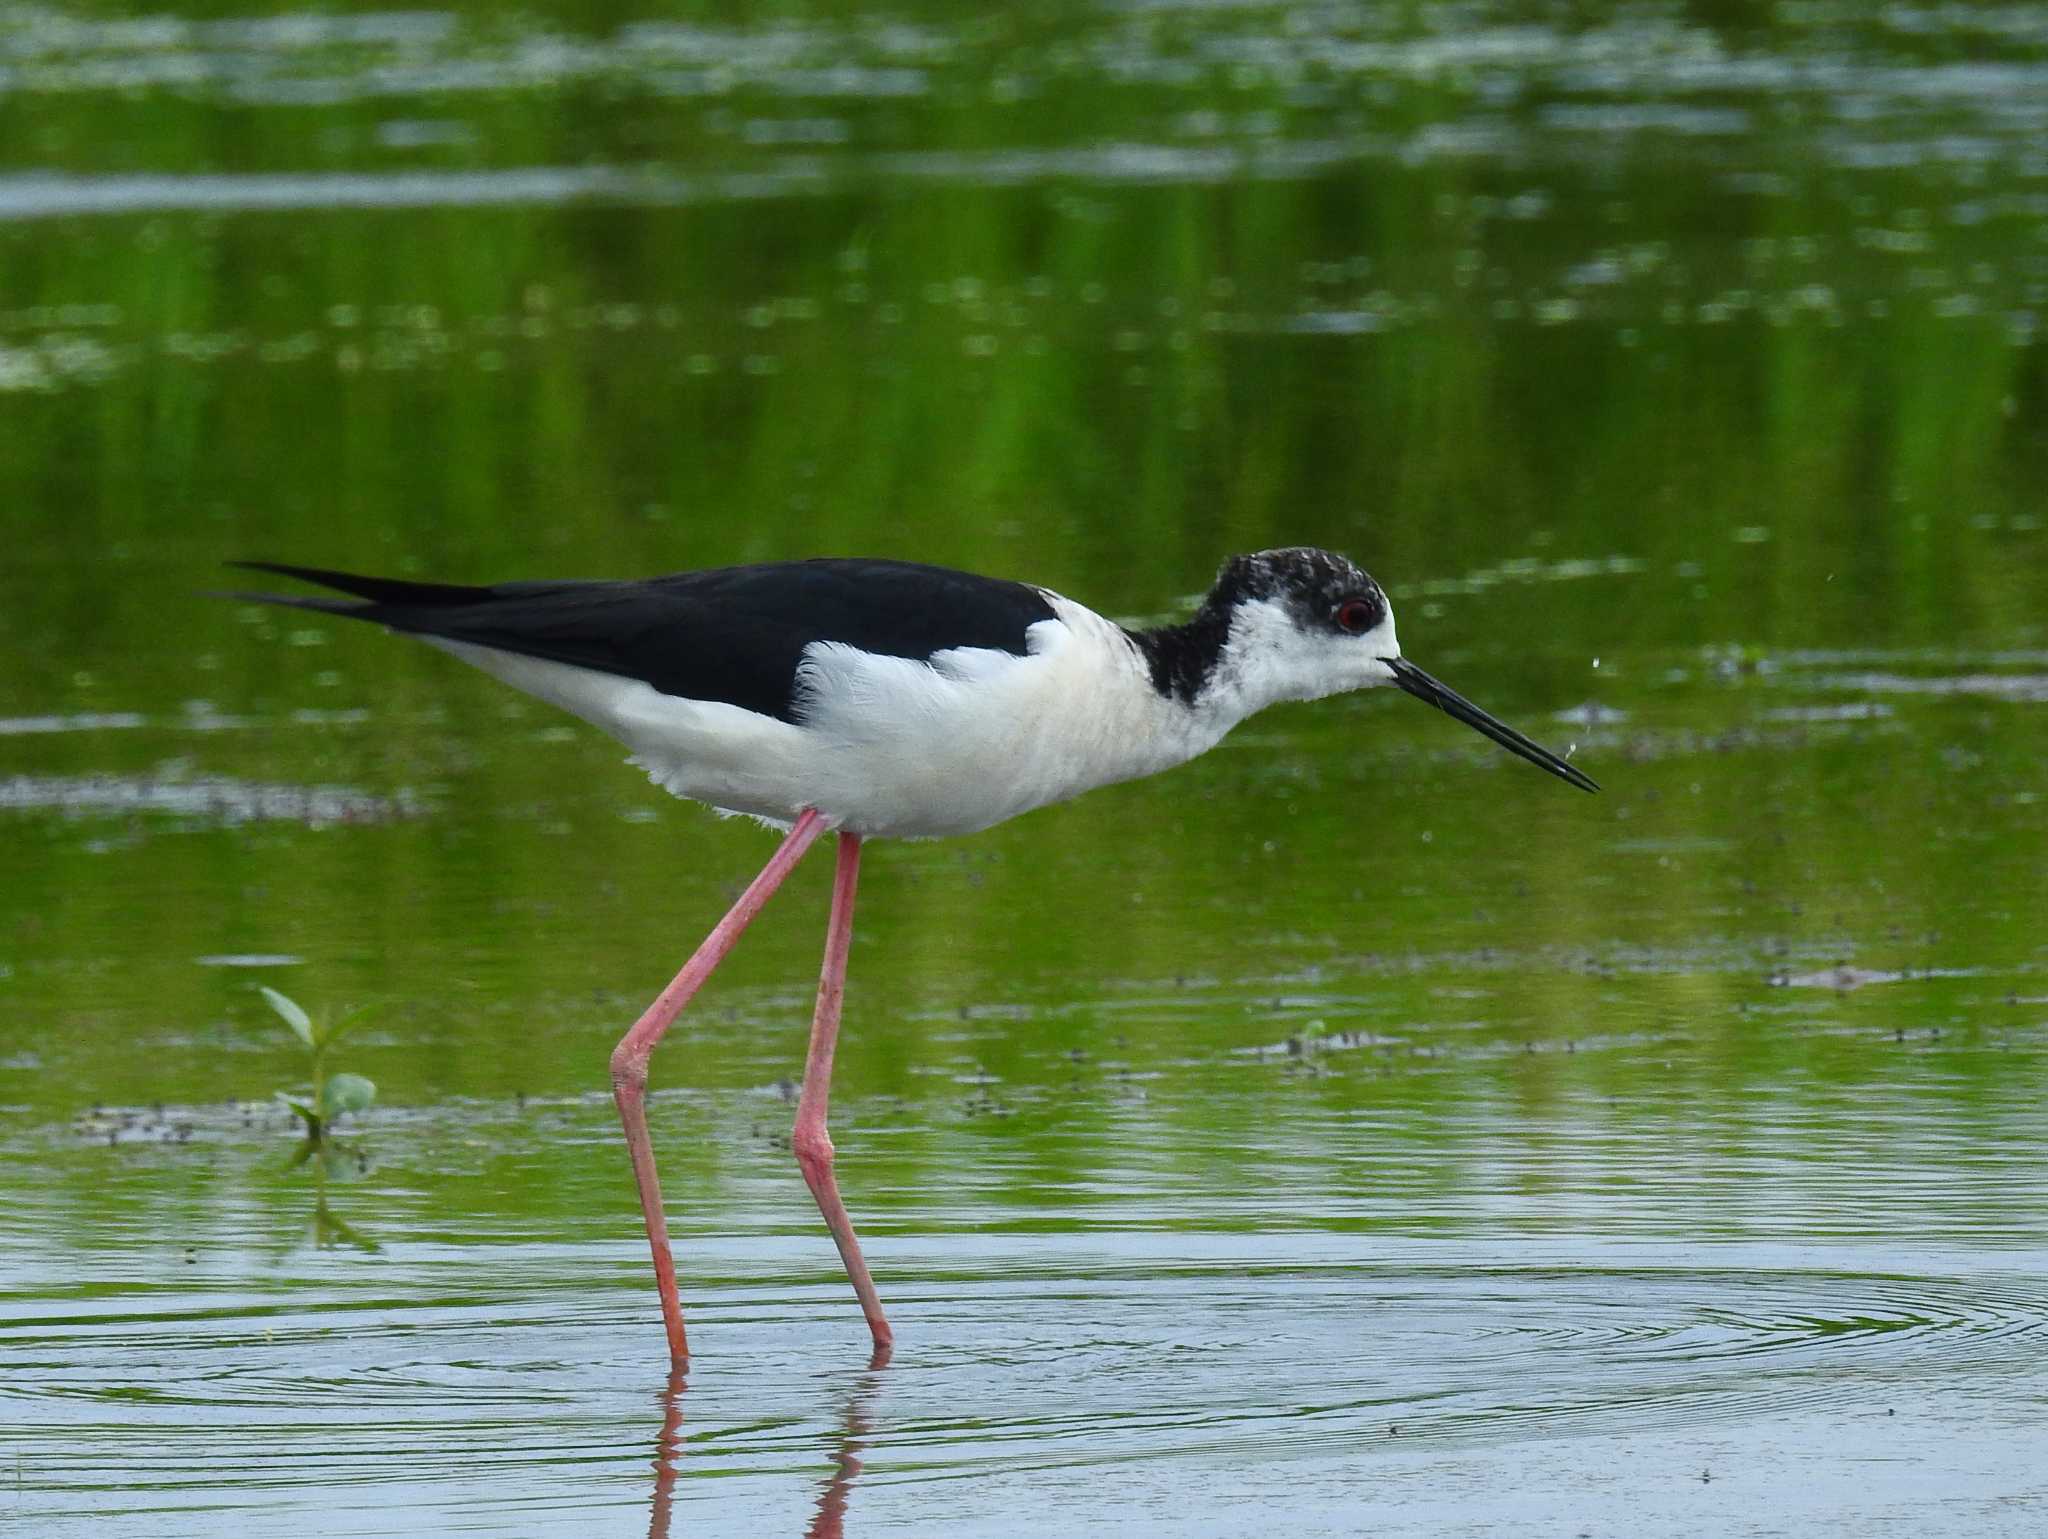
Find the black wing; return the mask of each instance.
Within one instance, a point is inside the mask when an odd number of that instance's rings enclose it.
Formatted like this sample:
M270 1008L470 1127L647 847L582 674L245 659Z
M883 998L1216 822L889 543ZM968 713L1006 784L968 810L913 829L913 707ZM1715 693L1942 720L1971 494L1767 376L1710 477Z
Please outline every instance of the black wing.
M922 660L954 647L991 648L1024 655L1028 626L1055 616L1043 592L1024 584L915 563L860 559L817 559L713 569L643 580L524 582L479 586L420 583L263 562L238 562L233 565L298 578L354 596L351 600L242 593L238 597L373 621L398 631L478 645L639 679L674 697L723 702L792 722L797 667L805 648L817 641L841 642L871 653Z

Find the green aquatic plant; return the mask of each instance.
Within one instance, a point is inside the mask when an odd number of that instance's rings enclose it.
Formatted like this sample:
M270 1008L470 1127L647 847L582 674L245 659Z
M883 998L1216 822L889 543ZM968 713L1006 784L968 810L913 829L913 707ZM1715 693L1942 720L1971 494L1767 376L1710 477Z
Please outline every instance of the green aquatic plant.
M263 985L259 990L269 1005L306 1047L310 1058L311 1092L304 1097L277 1091L277 1098L305 1122L305 1141L302 1157L325 1148L340 1117L365 1110L375 1100L376 1086L365 1076L350 1072L330 1072L327 1055L368 1014L368 1006L337 1015L325 1010L314 1016L282 992Z

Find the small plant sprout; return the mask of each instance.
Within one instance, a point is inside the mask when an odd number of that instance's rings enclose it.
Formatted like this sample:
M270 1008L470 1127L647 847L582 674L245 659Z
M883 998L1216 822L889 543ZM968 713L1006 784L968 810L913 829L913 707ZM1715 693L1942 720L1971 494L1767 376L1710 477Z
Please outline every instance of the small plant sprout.
M338 1119L347 1113L364 1111L374 1101L376 1092L373 1082L358 1073L328 1071L328 1053L368 1014L368 1006L338 1015L325 1011L313 1016L289 996L265 985L259 989L268 1004L307 1048L310 1057L312 1086L310 1096L301 1097L278 1091L278 1099L305 1122L305 1154L324 1148Z

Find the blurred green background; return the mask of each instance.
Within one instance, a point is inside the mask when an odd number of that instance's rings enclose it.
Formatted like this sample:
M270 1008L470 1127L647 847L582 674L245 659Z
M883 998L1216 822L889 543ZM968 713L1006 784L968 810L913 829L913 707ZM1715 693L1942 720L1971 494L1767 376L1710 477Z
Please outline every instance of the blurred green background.
M1442 723L1375 699L1274 714L1282 739L949 849L885 854L868 905L898 986L929 1002L1038 975L1169 971L1192 946L1227 971L1267 967L1275 930L1358 948L1352 892L1369 895L1373 948L1415 946L1499 879L1504 845L1542 899L1488 906L1493 944L1696 945L1711 882L1746 882L1804 916L1747 904L1739 938L1857 952L1879 938L1871 882L1915 934L1983 896L1986 864L2038 855L2039 688L1962 683L1988 662L2039 670L2048 356L2036 337L2048 280L2039 24L2023 6L1864 18L1830 7L1137 7L978 17L829 5L631 15L7 11L8 73L0 102L0 499L10 531L0 590L10 734L8 1029L82 1052L81 1011L127 1042L217 1016L237 980L191 957L243 951L308 957L318 992L418 995L432 975L495 997L653 983L760 841L657 802L615 752L419 649L198 600L236 555L466 579L640 572L821 553L888 553L1034 579L1130 620L1171 614L1231 551L1310 541L1351 551L1393 591L1410 652L1538 735L1579 737L1610 795L1587 806L1456 741ZM428 814L345 831L74 805L92 776L136 788L207 775L416 795ZM216 1066L130 1054L95 1067L95 1094L135 1100L162 1074L197 1095ZM1946 939L2036 957L2017 896ZM1716 848L1664 864L1613 852L1642 826ZM1279 800L1288 810L1288 878L1247 876ZM504 1068L436 1055L427 1094ZM1838 719L1772 721L1812 684ZM18 1093L58 1110L81 1092L32 1074ZM1170 902L1127 917L1132 869ZM1591 702L1590 728L1542 715ZM1209 936L1187 922L1226 890ZM1459 851L1407 836L1438 823Z

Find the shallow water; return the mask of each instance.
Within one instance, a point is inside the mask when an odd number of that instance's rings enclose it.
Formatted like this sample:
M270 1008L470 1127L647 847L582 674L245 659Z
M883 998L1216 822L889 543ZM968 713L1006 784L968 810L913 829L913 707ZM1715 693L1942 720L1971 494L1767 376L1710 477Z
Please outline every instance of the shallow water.
M89 1532L113 1512L146 1513L152 1533L214 1533L256 1522L336 1533L668 1531L815 1531L827 1511L860 1528L1056 1533L1102 1518L1167 1532L1241 1532L1283 1509L1312 1533L1596 1522L1618 1508L1635 1531L1858 1529L1881 1520L2020 1533L2032 1522L2048 1245L2038 1089L1995 1091L1959 1126L1958 1085L1982 1052L1855 1033L1836 1045L1860 1073L1780 1073L1754 1095L1703 1104L1659 1081L1640 1045L1582 1048L1535 1111L1525 1056L1386 1072L1457 1084L1389 1093L1382 1078L1210 1064L1205 1127L1097 1077L1003 1119L857 1100L838 1141L904 1345L886 1365L867 1365L860 1321L786 1158L762 1133L782 1117L774 1097L662 1097L657 1135L721 1166L675 1200L698 1354L686 1379L668 1383L605 1104L443 1105L381 1120L370 1174L330 1190L325 1246L310 1241L315 1193L284 1180L234 1115L193 1113L189 1142L81 1143L43 1155L52 1190L17 1204L8 1312L12 1445L41 1532ZM520 1217L518 1195L546 1179L567 1216ZM2038 1087L2039 1049L1998 1053ZM1175 1512L1175 1493L1203 1490L1199 1513Z
M0 12L0 1518L30 1534L1074 1533L1114 1522L1138 1533L2036 1534L2048 1516L2038 1425L2048 1394L2048 954L2041 941L2048 455L2048 37L2031 7L1621 7L1595 25L1530 6L1141 5L963 19L950 7L813 6L689 23L556 6L485 24L448 13ZM877 848L866 863L833 1121L842 1180L901 1341L880 1365L786 1147L828 877L802 870L656 1058L652 1113L697 1357L669 1379L604 1054L768 850L763 834L663 801L596 736L433 654L376 633L209 599L238 555L482 580L864 551L1032 577L1133 622L1173 613L1231 550L1301 541L1347 548L1387 583L1410 655L1602 780L1583 798L1399 698L1276 709L1199 763L959 842ZM303 1057L255 993L379 1008L339 1057L381 1092L329 1171L291 1163Z

